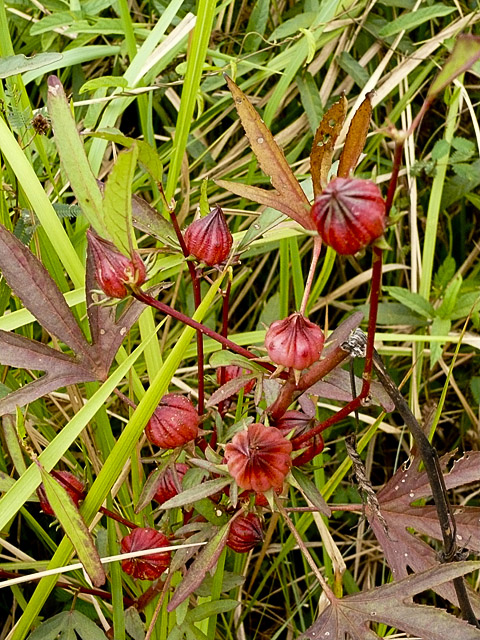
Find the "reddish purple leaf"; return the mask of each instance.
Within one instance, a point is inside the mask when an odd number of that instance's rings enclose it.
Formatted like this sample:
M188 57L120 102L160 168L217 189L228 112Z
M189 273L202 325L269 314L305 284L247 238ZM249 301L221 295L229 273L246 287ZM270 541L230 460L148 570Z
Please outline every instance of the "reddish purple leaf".
M426 640L480 640L480 630L463 620L456 618L442 609L414 604L411 599L415 595L429 589L437 590L441 584L479 568L479 562L472 561L439 565L422 573L410 575L402 580L340 599L335 598L310 628L301 636L301 640L343 640L347 637L351 640L377 640L381 637L369 628L371 623L382 623Z
M436 510L433 505L412 506L412 502L429 497L431 492L426 471L419 471L419 458L413 460L408 469L404 464L377 495L380 506L380 511L387 524L387 533L377 517L368 509L366 513L371 526L385 554L386 560L397 580L408 575L408 569L418 572L439 565L437 554L429 545L408 531L407 527L430 537L441 540L442 536ZM455 507L454 512L457 525L457 542L460 547L465 547L474 552L480 551L480 507ZM447 489L480 480L480 452L471 452L463 458L457 461L451 472L444 476ZM447 583L439 586L436 590L443 597L457 605L457 598L452 584ZM470 590L472 605L477 614L480 615L480 596ZM452 453L441 458L440 464L444 471Z
M11 289L44 328L74 350L79 355L93 363L91 346L87 342L75 320L59 289L41 262L34 256L32 252L4 227L0 224L0 269Z

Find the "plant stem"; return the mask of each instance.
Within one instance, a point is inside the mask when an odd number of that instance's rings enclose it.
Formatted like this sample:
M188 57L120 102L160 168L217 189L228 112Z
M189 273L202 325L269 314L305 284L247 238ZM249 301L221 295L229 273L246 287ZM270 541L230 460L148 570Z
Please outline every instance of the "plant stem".
M222 308L222 336L227 339L228 336L229 309L230 301L231 283L231 279L229 278L226 290L224 292ZM222 366L220 369L220 386L226 383L226 368ZM225 410L225 403L223 401L219 403L218 408L219 414L223 417ZM214 447L216 443L216 429L212 435L211 446ZM223 345L221 349L226 349Z
M305 315L307 305L311 289L313 282L315 271L317 265L321 250L322 244L322 240L319 236L315 236L311 262L308 274L303 297L300 308L300 314Z
M192 282L194 302L195 311L201 303L201 294L200 281L195 266L191 260L188 260L190 253L187 248L173 208L169 206L168 209L172 223L183 254L186 259L187 266L189 270ZM198 378L198 401L197 410L199 415L203 415L205 406L204 377L204 359L203 336L201 332L197 329L196 341L197 339L197 356Z

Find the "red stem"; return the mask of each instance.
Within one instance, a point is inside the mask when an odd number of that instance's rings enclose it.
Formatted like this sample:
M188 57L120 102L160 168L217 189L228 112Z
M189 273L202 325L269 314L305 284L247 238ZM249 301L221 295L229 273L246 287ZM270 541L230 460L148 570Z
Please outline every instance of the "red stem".
M224 293L222 308L222 336L227 339L228 336L229 310L230 302L231 282L231 278L228 281L227 287ZM226 383L226 368L222 366L220 369L220 386ZM219 403L218 408L219 413L223 418L225 411L225 403L223 401ZM212 436L210 444L212 448L216 445L217 438L216 429ZM221 349L225 349L224 345Z
M174 209L169 207L170 217L183 254L186 259L192 282L195 309L198 308L201 302L201 294L200 281L198 277L196 269L192 261L188 259L190 253L187 248L175 214ZM204 359L203 336L201 332L197 329L197 356L198 378L198 401L197 410L199 415L203 415L205 406L204 377Z

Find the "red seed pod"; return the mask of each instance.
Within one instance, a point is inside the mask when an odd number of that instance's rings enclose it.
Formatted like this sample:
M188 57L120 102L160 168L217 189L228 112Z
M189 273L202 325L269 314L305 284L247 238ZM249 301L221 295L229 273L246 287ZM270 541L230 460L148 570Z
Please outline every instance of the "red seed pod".
M340 254L351 255L370 244L384 233L386 212L385 204L378 186L370 180L354 178L336 178L329 183L320 195L316 198L312 208L312 215L320 235L324 242Z
M162 573L170 566L171 555L170 551L161 552L123 560L121 564L123 571L135 578L146 580L154 580L162 575ZM121 544L121 553L126 553L161 547L165 547L170 545L168 538L162 533L152 528L136 528L128 535L123 538Z
M224 384L242 375L251 374L251 370L242 369L240 366L234 365L228 365L223 368L225 372ZM246 382L243 388L245 394L249 393L253 388L255 384L255 380L253 379ZM217 382L221 385L221 368L217 368L216 374Z
M65 471L59 471L54 473L54 478L63 486L76 506L78 506L79 502L84 496L84 483L74 475L72 473ZM40 502L41 509L48 515L55 515L53 510L50 505L43 484L41 484L37 490L37 494Z
M263 541L263 530L260 518L255 514L250 512L243 516L237 517L231 524L228 536L226 543L228 547L239 553L246 553Z
M195 221L185 230L184 237L185 243L189 252L199 260L210 266L218 265L226 260L230 252L233 242L233 237L229 230L222 209L216 205L208 215Z
M291 442L283 437L279 430L272 427L267 427L259 423L248 425L247 430L237 433L231 442L225 446L225 457L229 471L239 487L261 493L273 488L277 490L281 488L285 477L290 470L292 462L290 454L292 449Z
M91 229L87 229L87 238L93 258L95 269L95 277L102 291L108 296L114 298L123 298L127 296L129 292L127 287L132 286L140 286L146 281L146 271L144 263L137 252L133 252L132 259L128 258L116 249L113 243L98 236Z
M293 438L302 435L315 426L315 419L300 411L291 410L286 412L280 419L276 421L274 426L279 429L285 437L294 429ZM298 456L292 458L292 462L293 466L300 466L309 462L317 455L323 451L324 447L324 442L323 437L319 434L300 447L305 450Z
M154 412L147 425L145 431L147 439L153 444L164 449L169 449L181 446L197 438L198 432L199 417L195 408L189 399L184 396L176 394L166 394L162 399Z
M265 344L269 357L275 364L295 369L300 371L310 366L319 359L324 343L324 335L321 329L316 325L297 312L284 319L272 323L266 333Z
M179 493L177 485L181 483L182 479L189 467L183 463L176 463L173 468L169 466L159 478L156 492L153 499L161 505L162 504Z

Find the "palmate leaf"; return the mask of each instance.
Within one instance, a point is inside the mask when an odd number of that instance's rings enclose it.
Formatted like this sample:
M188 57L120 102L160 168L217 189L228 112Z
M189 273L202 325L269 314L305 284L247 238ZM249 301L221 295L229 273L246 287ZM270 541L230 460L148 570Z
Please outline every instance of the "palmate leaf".
M37 627L28 638L28 640L76 640L78 636L83 640L106 640L106 636L102 630L89 618L80 612L75 610L70 611L64 611L46 620Z
M89 320L93 344L86 340L62 294L45 268L26 246L0 225L0 270L11 289L45 329L72 349L74 355L64 353L41 343L10 332L0 331L0 363L11 366L42 371L45 375L0 399L0 416L13 411L16 406L23 406L57 389L68 385L97 380L106 380L112 361L125 336L144 308L140 302L132 301L118 318L115 317L115 308L93 305L92 291L97 288L91 256L87 256L86 293Z
M229 77L225 76L230 90L234 99L234 103L252 149L264 173L270 177L274 192L247 185L221 180L215 180L218 185L231 191L240 196L271 207L286 214L306 229L314 230L315 226L310 216L310 204L298 181L289 166L282 151L277 144L272 134L246 96L241 90Z
M373 531L384 552L386 560L396 580L406 577L410 571L419 572L439 565L437 552L425 542L407 530L409 528L435 539L442 540L442 535L435 505L413 506L414 501L427 498L432 494L426 471L419 471L420 458L415 458L409 466L401 467L377 495L380 507L380 512L386 523L387 530L371 510L367 508L366 514ZM454 507L454 515L457 527L456 537L459 547L464 547L476 553L480 552L480 507L463 507ZM452 470L444 476L446 488L451 489L480 480L480 452L470 452L456 462ZM435 591L444 598L458 605L454 588L450 582L435 587ZM469 593L474 610L480 616L480 597L471 589ZM448 454L439 461L443 471L452 454Z
M377 640L381 637L370 629L370 624L376 622L383 623L425 640L451 640L455 638L466 640L480 640L480 630L464 621L455 617L443 610L427 606L412 604L411 597L425 590L435 588L442 584L480 568L480 562L473 561L445 564L441 565L418 574L414 574L396 582L340 599L334 598L315 623L301 636L300 640L346 640Z

